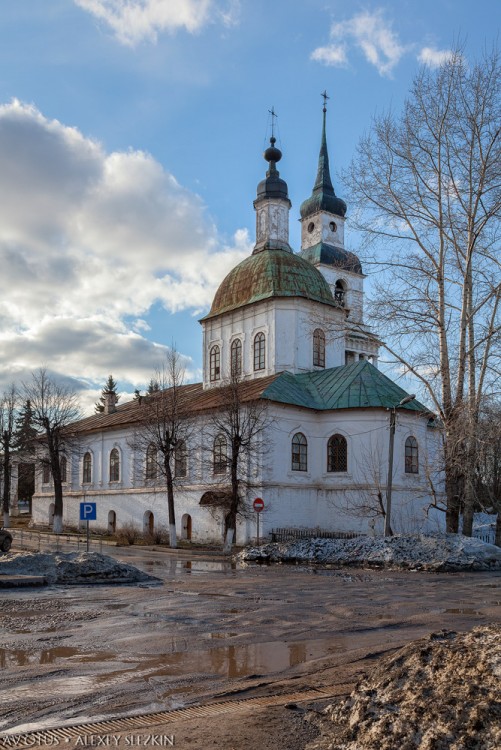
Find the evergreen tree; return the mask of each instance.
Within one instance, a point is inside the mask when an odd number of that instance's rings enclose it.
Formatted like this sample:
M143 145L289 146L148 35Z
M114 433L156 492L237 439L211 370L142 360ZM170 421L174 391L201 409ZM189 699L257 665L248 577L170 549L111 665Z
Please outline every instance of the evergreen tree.
M34 453L34 440L37 434L37 431L33 423L33 416L30 399L27 399L16 417L14 440L13 446L16 451L27 453Z
M99 400L95 405L95 413L102 413L105 407L104 407L106 400L105 395L111 393L115 395L117 403L120 397L117 393L117 384L112 375L110 374L102 390L102 394Z
M160 391L161 389L158 379L152 378L151 378L148 386L147 395L151 395Z

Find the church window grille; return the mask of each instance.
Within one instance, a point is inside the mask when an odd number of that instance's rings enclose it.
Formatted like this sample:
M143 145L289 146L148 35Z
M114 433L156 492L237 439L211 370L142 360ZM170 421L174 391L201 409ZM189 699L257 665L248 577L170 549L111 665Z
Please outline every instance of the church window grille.
M220 380L220 347L216 345L211 348L210 353L210 381L213 382Z
M185 477L187 474L187 449L185 441L181 440L177 444L175 449L174 460L174 472L176 477Z
M254 371L265 370L265 335L261 332L255 336L254 341Z
M242 344L240 339L237 339L232 342L231 347L231 373L232 377L240 377L242 373Z
M90 484L92 480L92 458L90 452L85 452L83 460L83 473L82 482L85 484Z
M119 452L117 448L113 448L110 454L109 465L109 482L118 482L120 479L120 456Z
M407 438L405 445L405 473L418 474L419 469L418 448L418 444L416 438L412 436Z
M61 482L66 483L67 481L67 460L65 456L62 456L60 460L60 470Z
M324 368L325 366L325 335L322 329L315 329L313 336L313 365Z
M331 437L328 442L327 455L327 472L347 472L347 459L348 455L347 446L347 441L342 435L336 434Z
M155 444L150 444L147 449L146 454L146 461L145 474L146 480L155 480L157 477L157 450Z
M227 467L227 445L225 437L221 435L217 435L214 441L213 450L213 474L225 474Z
M293 436L292 443L291 465L293 471L307 471L307 440L303 433L298 433Z
M50 482L50 469L49 465L45 464L44 464L42 468L42 480L43 484L49 484Z

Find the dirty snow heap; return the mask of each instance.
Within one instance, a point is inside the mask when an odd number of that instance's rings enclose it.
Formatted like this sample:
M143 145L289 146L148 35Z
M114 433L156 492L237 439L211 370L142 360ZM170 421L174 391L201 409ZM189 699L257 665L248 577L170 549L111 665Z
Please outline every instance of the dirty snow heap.
M462 634L444 630L413 642L381 662L368 678L359 683L349 698L340 704L328 706L321 721L322 736L308 746L308 750L443 750L498 750L501 746L501 713L500 690L501 664L501 625L476 626L470 633Z
M455 534L445 534L397 536L382 538L375 538L363 536L352 539L332 539L318 538L295 540L282 543L271 543L256 547L248 547L240 553L239 558L244 561L314 563L367 567L407 568L434 571L491 570L501 569L501 548L484 542L478 539Z
M133 566L122 563L109 556L93 552L53 553L26 553L13 554L0 559L0 575L16 575L43 576L49 584L76 584L153 582L159 580L144 573Z

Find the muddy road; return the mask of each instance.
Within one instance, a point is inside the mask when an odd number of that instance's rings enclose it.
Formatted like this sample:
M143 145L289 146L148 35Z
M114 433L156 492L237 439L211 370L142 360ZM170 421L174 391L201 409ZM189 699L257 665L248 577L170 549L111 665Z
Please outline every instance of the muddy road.
M246 697L293 692L308 687L334 686L333 691L344 695L379 656L435 629L467 630L475 624L501 621L501 573L441 574L383 571L318 569L275 565L239 567L216 557L131 548L113 550L109 553L162 579L163 586L81 586L2 591L0 615L0 733L55 727L110 717L165 710L223 697Z

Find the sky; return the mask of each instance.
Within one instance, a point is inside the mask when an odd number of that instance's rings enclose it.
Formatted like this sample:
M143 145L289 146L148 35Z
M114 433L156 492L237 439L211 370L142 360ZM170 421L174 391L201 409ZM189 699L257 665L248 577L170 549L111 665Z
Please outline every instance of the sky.
M183 357L188 381L201 379L202 345L200 318L207 312L216 289L230 269L252 252L255 230L253 199L267 167L261 156L270 135L270 108L276 111L281 176L287 181L291 203L291 246L299 251L299 205L310 195L316 173L324 89L329 93L327 135L335 193L345 198L341 176L375 113L391 108L398 113L420 65L437 66L458 39L465 44L467 57L475 58L494 42L501 14L497 0L479 0L474 6L463 0L391 0L385 3L329 0L1 0L0 5L0 394L13 382L20 383L41 365L80 391L84 410L91 408L110 372L123 395L145 387L172 344ZM357 252L356 236L350 234L348 205L347 247Z

